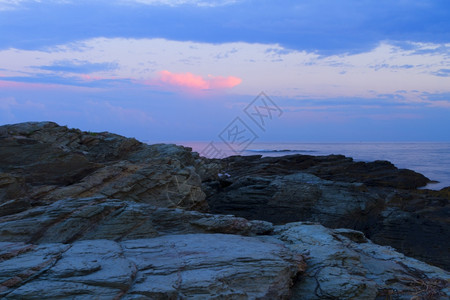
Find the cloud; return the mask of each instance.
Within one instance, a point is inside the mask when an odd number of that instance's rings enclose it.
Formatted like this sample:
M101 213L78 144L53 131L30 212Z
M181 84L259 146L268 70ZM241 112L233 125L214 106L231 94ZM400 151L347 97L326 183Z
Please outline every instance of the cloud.
M450 69L440 69L437 71L432 73L433 75L441 77L450 77Z
M30 0L0 0L0 7L23 7L27 9L7 10L0 13L0 48L16 47L25 47L33 49L79 40L84 40L97 37L149 38L164 38L170 40L216 43L238 42L279 44L288 49L303 50L325 54L360 53L374 48L383 39L395 41L409 41L438 43L449 43L450 26L447 1L443 0L366 1L354 0L331 1L327 0L303 1L285 0L281 6L277 1L173 0L68 1L48 0L44 1Z
M0 0L0 11L5 10L9 10L17 8L19 5L25 2L27 2L30 0ZM31 0L33 1L35 0Z
M10 78L5 78L9 80L1 80L0 81L0 88L5 89L51 89L57 87L57 85L50 84L23 82L10 80L8 79Z
M31 4L35 3L42 4L42 0L0 0L0 11L4 11L17 9L22 7L27 4ZM65 4L71 2L68 0L44 0L48 3L56 3Z
M93 63L86 61L80 61L75 59L74 61L69 60L57 61L50 65L38 66L39 69L49 71L71 73L90 73L102 71L110 71L118 68L118 64L109 62L97 63Z
M162 83L174 86L183 87L191 89L198 89L202 90L207 89L220 89L231 88L240 84L242 81L240 78L232 76L225 77L208 75L209 76L205 79L201 76L189 72L183 73L174 73L164 70L159 73L159 79Z
M112 84L107 84L102 81L93 83L89 79L87 74L87 78L83 78L84 84L80 81L62 81L61 78L55 78L53 82L49 79L44 81L42 77L32 77L2 78L5 80L0 80L0 87L4 90L11 90L16 91L25 90L34 91L39 90L43 90L76 91L100 91L99 85L105 86L109 86Z
M237 0L125 0L124 2L132 3L136 3L148 5L164 5L174 7L182 5L193 5L201 7L212 7L228 5L238 2Z
M420 102L413 90L431 93L441 93L450 92L448 77L443 77L448 69L450 48L444 45L405 43L401 45L387 41L381 43L374 49L361 53L323 56L315 52L291 50L277 44L231 43L216 44L155 39L95 38L38 50L11 49L0 50L1 72L1 80L42 84L55 84L79 87L143 89L159 92L174 92L175 86L184 91L222 90L232 88L233 93L244 95L256 95L262 90L273 96L297 98L298 100L343 97L370 98L382 94L395 94L399 90L403 90L402 96L405 102L416 103ZM435 53L416 54L422 49L437 49ZM273 62L274 57L282 59L282 62ZM436 76L436 72L443 75Z
M81 91L90 89L92 90L104 87L110 87L119 81L109 80L102 80L99 78L83 74L76 78L72 77L45 76L38 74L34 76L12 77L6 77L0 78L0 87L12 89L22 89L35 90L39 89L56 90L73 90L77 89Z

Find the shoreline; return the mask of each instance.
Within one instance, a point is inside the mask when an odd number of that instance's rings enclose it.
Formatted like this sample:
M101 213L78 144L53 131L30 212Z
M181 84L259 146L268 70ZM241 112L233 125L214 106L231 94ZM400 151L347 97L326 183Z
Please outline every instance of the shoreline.
M255 142L246 150L239 154L244 156L259 155L266 157L274 157L295 154L319 156L336 155L344 155L351 158L355 161L368 162L380 160L387 160L399 168L412 170L422 174L431 180L438 182L428 184L426 188L433 190L440 190L450 186L450 169L446 168L450 163L450 142L352 142L298 143L286 143L282 142L276 143L265 143ZM209 142L190 142L186 141L175 144L189 147L200 154ZM217 143L218 147L227 155L236 155L223 143ZM410 159L407 155L407 149L412 147L413 152ZM440 160L433 151L442 152L442 157ZM426 149L420 149L421 146L426 146ZM428 153L430 157L425 154Z

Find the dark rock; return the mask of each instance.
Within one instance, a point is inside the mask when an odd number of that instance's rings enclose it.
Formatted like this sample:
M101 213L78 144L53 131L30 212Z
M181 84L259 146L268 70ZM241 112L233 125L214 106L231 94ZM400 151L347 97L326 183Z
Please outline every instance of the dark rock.
M450 227L446 216L450 215L450 197L446 190L438 191L417 190L412 188L426 184L427 178L410 170L399 170L389 162L379 161L371 163L355 162L350 158L338 155L322 156L317 157L301 155L280 157L265 157L257 156L243 157L237 156L224 159L222 169L231 176L203 182L203 189L206 193L211 212L231 214L253 220L264 220L279 224L300 221L309 221L318 222L328 227L335 228L343 227L362 231L375 242L393 247L406 254L450 270L450 260L447 254L450 247Z
M313 174L323 179L344 182L355 182L362 183L368 186L389 187L404 189L413 189L424 186L431 181L421 174L408 169L398 169L394 165L387 161L363 162L354 162L352 158L349 158L342 155L317 156L303 155L292 155L280 157L262 157L257 155L255 156L235 156L224 159L227 173L233 176L255 175L259 176L282 175L286 175L301 172L305 172Z

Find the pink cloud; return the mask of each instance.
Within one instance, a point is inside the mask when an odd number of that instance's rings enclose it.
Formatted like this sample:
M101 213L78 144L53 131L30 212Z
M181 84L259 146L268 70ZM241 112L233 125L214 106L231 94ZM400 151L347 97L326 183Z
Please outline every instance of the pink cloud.
M199 75L194 74L189 72L185 73L174 73L164 70L159 73L159 81L165 84L192 89L220 89L231 88L239 84L243 81L240 78L232 76L225 77L208 75L206 79Z

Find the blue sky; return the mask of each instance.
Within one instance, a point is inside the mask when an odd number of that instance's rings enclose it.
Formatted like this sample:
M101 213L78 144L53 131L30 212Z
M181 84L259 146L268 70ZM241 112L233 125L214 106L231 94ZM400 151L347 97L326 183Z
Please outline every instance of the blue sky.
M450 141L450 2L443 0L418 1L408 0L395 1L341 0L258 1L132 0L107 1L43 0L0 0L0 124L40 120L48 120L90 131L110 131L151 142L213 141L237 116L258 135L259 141L332 142L358 141ZM283 113L279 115L266 115L263 129L243 110L251 103L262 105L259 98L254 99L263 90Z

